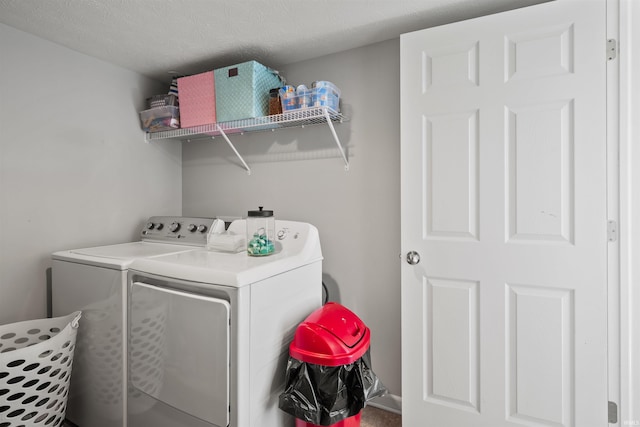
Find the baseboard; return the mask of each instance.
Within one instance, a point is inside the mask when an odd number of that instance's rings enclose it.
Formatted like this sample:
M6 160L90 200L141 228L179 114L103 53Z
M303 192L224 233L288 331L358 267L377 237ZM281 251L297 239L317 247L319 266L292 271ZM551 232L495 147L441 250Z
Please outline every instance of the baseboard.
M390 394L375 399L366 403L369 405L381 409L395 413L401 414L402 410L402 400L401 396Z

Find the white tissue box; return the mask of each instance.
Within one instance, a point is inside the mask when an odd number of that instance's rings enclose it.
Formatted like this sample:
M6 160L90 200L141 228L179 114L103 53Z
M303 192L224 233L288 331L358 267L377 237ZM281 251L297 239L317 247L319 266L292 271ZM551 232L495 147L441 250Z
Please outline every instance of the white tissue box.
M206 248L212 251L228 252L237 253L246 250L246 239L244 235L226 232L213 234L209 235Z

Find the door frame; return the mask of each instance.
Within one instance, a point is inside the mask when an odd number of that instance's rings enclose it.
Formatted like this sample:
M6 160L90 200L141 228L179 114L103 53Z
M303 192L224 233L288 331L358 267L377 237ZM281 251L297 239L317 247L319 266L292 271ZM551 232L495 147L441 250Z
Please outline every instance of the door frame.
M611 123L618 133L619 146L617 159L619 166L618 180L619 210L619 237L617 246L620 254L619 263L616 269L619 275L619 287L611 300L617 305L618 317L613 320L619 322L619 351L617 360L619 364L619 381L618 386L619 398L619 425L640 425L640 261L640 171L640 102L640 54L632 49L640 46L640 29L633 25L640 21L640 3L634 0L608 0L608 13L612 26L617 31L610 36L617 36L619 50L616 73L619 79L617 88L612 91L618 100L619 116L618 122Z
M607 106L606 110L607 136L607 216L609 223L609 241L607 247L607 286L608 302L607 313L608 323L607 327L608 343L607 355L608 373L608 389L607 394L609 402L615 402L621 410L621 368L620 359L621 343L620 336L621 324L619 303L621 287L619 266L621 261L619 239L613 240L612 233L622 228L620 213L620 184L621 174L620 165L618 161L621 142L619 129L616 125L620 117L619 66L619 56L607 56L606 79L606 98ZM606 35L608 40L620 40L618 20L619 12L619 0L606 0ZM616 422L609 425L620 426L621 417Z

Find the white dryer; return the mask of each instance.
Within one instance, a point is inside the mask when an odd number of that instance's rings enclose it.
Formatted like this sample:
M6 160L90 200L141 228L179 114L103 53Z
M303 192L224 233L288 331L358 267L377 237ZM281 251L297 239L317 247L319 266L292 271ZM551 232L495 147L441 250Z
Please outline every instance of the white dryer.
M129 271L128 362L129 378L128 427L284 427L293 425L293 418L278 409L278 396L283 391L289 344L299 323L322 304L322 255L317 229L310 224L276 220L276 253L263 257L251 257L245 251L238 253L215 252L204 249L133 261ZM228 227L231 233L245 233L245 220L236 220Z
M140 241L104 246L55 252L52 256L52 314L58 316L78 310L83 310L83 317L77 337L73 371L66 415L68 420L81 427L126 427L126 343L125 330L126 320L127 274L129 267L134 260L182 252L205 246L207 233L214 224L220 227L220 223L211 218L192 218L157 216L150 218L140 233Z

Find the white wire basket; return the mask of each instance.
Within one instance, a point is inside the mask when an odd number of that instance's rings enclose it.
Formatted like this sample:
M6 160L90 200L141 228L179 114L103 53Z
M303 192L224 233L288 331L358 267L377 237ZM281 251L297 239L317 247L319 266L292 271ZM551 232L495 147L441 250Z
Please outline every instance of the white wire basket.
M67 316L26 321L0 326L0 427L57 427L62 425L64 421L75 343L81 312L77 311Z

